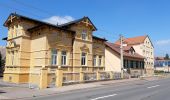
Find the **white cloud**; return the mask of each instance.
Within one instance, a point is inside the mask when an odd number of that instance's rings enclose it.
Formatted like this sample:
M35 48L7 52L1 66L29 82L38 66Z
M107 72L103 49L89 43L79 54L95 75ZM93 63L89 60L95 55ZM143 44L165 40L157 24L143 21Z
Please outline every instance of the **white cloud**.
M166 40L160 40L155 43L158 45L170 45L170 39Z
M58 25L56 24L60 25L74 20L74 18L70 16L62 16L64 17L60 16L52 16L50 17L43 20L43 21L53 24Z

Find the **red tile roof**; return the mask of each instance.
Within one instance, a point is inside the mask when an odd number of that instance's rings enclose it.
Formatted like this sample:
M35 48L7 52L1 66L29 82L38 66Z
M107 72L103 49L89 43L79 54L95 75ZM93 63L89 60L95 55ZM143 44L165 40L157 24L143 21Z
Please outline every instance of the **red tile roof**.
M147 35L145 36L141 36L130 38L124 38L123 40L125 44L130 45L134 45L144 43L145 38L146 40ZM120 45L120 40L117 40L115 43L115 44Z
M135 52L134 54L131 54L127 52L124 51L127 50L134 47L128 46L126 46L128 47L124 47L124 50L123 55L126 57L135 58L140 59L144 59L144 57ZM105 42L106 46L107 46L118 53L119 55L120 53L120 46L116 44L107 42Z

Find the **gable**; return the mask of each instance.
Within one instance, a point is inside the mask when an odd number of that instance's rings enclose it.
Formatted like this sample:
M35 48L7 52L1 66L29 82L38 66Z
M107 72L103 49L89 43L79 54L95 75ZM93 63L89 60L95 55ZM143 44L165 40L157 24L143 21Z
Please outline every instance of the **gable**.
M14 18L20 19L19 18L23 19L34 22L39 25L35 26L38 27L44 25L49 26L62 30L74 33L75 32L67 29L64 29L56 25L46 22L45 22L35 19L28 17L18 14L14 13L11 13L8 17L4 24L3 25L7 27L9 23L11 23Z
M83 17L83 18L76 20L63 24L59 25L59 27L66 28L68 28L72 26L73 25L82 25L88 27L90 27L92 31L96 31L97 29L95 26L88 17Z
M145 42L149 40L150 43L153 48L154 48L154 46L149 36L147 36L144 41Z

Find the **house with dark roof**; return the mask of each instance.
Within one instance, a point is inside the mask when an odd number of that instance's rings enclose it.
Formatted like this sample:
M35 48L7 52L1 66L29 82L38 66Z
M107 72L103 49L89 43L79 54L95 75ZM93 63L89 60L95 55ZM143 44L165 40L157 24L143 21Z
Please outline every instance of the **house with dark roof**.
M147 35L143 36L139 36L130 38L124 38L123 41L124 46L132 46L136 52L137 53L143 56L144 58L144 64L145 74L148 75L153 75L154 73L154 47L152 42L149 36ZM117 40L115 43L115 44L120 45L120 40Z
M132 76L142 76L144 73L144 57L141 55L137 53L136 53L135 49L131 46L127 46L123 48L123 58L124 62L123 67L124 67L124 71L129 73ZM106 71L110 71L119 72L120 74L121 70L121 66L120 51L120 45L114 44L115 43L105 42L106 45L105 50L105 66Z
M3 25L8 28L8 34L7 38L3 38L7 41L6 52L6 63L4 75L4 81L16 83L32 83L34 84L39 83L40 78L38 73L43 69L48 70L48 80L45 81L48 85L53 84L56 76L55 73L56 69L61 68L65 72L71 73L86 72L90 72L103 71L105 68L105 43L106 39L93 36L93 32L97 30L97 29L92 22L88 17L84 17L80 19L63 24L59 25L55 25L25 16L15 13L11 13ZM93 56L95 56L97 62L93 62ZM64 75L64 81L67 79ZM72 78L71 76L68 78Z

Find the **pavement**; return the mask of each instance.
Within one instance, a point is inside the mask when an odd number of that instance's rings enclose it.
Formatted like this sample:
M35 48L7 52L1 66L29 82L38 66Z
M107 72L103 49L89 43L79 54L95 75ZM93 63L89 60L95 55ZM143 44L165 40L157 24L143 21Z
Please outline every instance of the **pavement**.
M142 79L137 78L133 78L129 79L119 80L103 81L90 83L78 84L71 85L60 87L62 88L49 88L41 90L37 89L30 89L28 88L28 84L13 84L5 82L3 82L0 78L0 100L5 99L32 99L30 100L34 99L39 100L39 99L46 100L50 98L52 98L49 100L69 100L72 98L61 98L64 97L68 97L69 94L72 97L77 97L73 95L78 95L82 92L83 93L79 95L82 97L83 97L82 94L86 94L88 95L89 93L87 94L86 91L93 91L98 90L95 92L102 91L104 90L102 89L107 89L103 91L107 91L111 88L117 88L121 86L127 86L135 84L139 84L143 82L152 82L157 80L161 80L157 77L149 77L141 80ZM62 96L66 93L68 93L67 96ZM80 99L74 98L72 99L74 100L78 100ZM92 92L89 96L93 95L93 93ZM59 99L55 99L59 97L57 96L61 97ZM84 100L87 100L87 98L84 98ZM103 95L105 95L104 93ZM110 96L112 96L111 94ZM82 98L81 100L83 100Z

